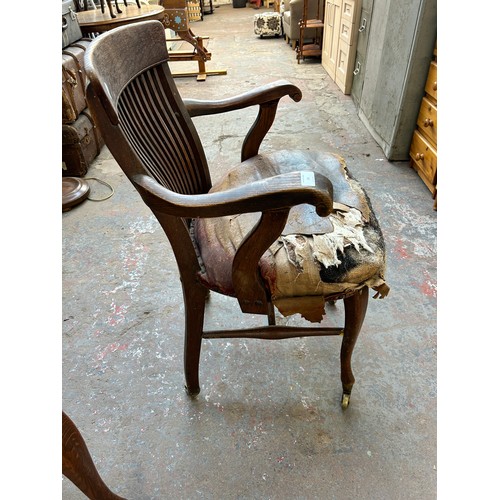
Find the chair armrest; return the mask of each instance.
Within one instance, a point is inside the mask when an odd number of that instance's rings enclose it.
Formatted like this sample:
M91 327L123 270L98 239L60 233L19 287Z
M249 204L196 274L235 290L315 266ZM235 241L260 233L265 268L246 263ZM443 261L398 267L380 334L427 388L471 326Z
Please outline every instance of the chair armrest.
M299 88L284 80L280 80L257 88L234 97L215 101L211 101L188 99L183 99L188 112L191 117L221 113L241 109L255 105L259 105L259 112L257 117L244 139L241 151L241 161L244 161L258 154L261 143L267 133L273 124L279 100L288 94L293 100L297 102L301 100L302 94Z
M272 243L278 239L286 223L291 206L307 203L315 206L318 216L327 216L333 209L332 193L333 189L330 180L319 173L299 172L280 175L250 183L244 186L224 191L197 195L186 195L175 193L163 187L152 178L143 174L136 175L132 179L143 199L160 220L159 214L189 218L209 218L253 212L263 212L260 220L243 240L236 252L232 267L232 275L233 285L242 311L255 314L269 314L270 300L267 289L258 270L259 260Z
M190 116L192 117L222 113L245 108L251 106L269 103L278 100L287 95L288 95L296 102L301 100L302 94L299 88L284 80L279 80L259 87L235 96L229 98L218 100L211 100L183 99L185 105Z
M317 214L323 217L331 213L333 205L332 197L333 193L332 185L329 179L321 174L309 172L292 172L253 182L243 186L219 192L191 195L186 195L173 192L162 186L151 177L141 174L135 175L132 179L135 185L145 202L153 211L170 215L187 218L207 218L255 212L262 212L282 209L305 203L315 206Z

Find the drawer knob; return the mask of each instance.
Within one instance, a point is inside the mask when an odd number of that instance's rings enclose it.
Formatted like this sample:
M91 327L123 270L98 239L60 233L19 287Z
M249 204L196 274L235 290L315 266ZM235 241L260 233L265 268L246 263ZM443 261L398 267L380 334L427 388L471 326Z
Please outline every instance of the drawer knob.
M416 153L415 157L416 161L419 161L424 159L424 154L422 153Z
M425 119L424 123L424 127L433 127L434 125L434 124L433 120L428 118L429 119Z
M432 86L432 89L435 91L437 91L437 82L434 82Z

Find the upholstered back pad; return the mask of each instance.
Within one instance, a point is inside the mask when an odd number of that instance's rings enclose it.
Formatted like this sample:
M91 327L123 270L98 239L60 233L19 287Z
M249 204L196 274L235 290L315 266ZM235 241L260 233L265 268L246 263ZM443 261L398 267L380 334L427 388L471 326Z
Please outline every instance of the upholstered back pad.
M212 188L211 192L221 191L253 181L293 171L314 171L326 176L332 181L334 205L332 214L324 218L318 217L313 206L301 205L292 208L287 224L280 238L272 244L260 260L260 272L269 290L272 301L284 315L299 313L312 321L320 321L323 314L325 299L342 298L366 286L374 288L383 297L389 291L384 279L385 265L385 247L381 231L367 195L359 183L350 176L343 159L331 154L319 152L284 151L254 157L232 170L217 184ZM210 219L197 219L194 224L194 237L199 249L204 268L201 278L208 287L227 295L235 295L232 283L232 261L239 245L261 216L258 212Z

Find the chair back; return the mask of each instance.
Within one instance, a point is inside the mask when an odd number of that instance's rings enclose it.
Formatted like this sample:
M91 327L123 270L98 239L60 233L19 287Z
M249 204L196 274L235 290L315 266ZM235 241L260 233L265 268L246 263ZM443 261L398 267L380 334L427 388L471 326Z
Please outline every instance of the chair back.
M169 67L164 26L158 21L145 21L113 29L102 34L91 43L85 54L85 68L90 82L87 88L87 101L112 155L132 182L134 175L143 174L150 176L165 188L176 193L188 195L206 193L212 185L206 159L200 139L173 80Z

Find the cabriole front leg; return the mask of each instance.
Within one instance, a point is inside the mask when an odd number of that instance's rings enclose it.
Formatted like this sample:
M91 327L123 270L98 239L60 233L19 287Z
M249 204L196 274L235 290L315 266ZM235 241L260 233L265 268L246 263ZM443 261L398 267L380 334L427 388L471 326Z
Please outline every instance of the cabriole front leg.
M345 324L340 356L341 364L341 378L343 390L342 403L342 408L345 409L349 406L351 392L355 381L351 366L351 357L360 331L363 323L367 307L368 299L368 288L365 286L362 290L349 297L344 299L345 317Z

